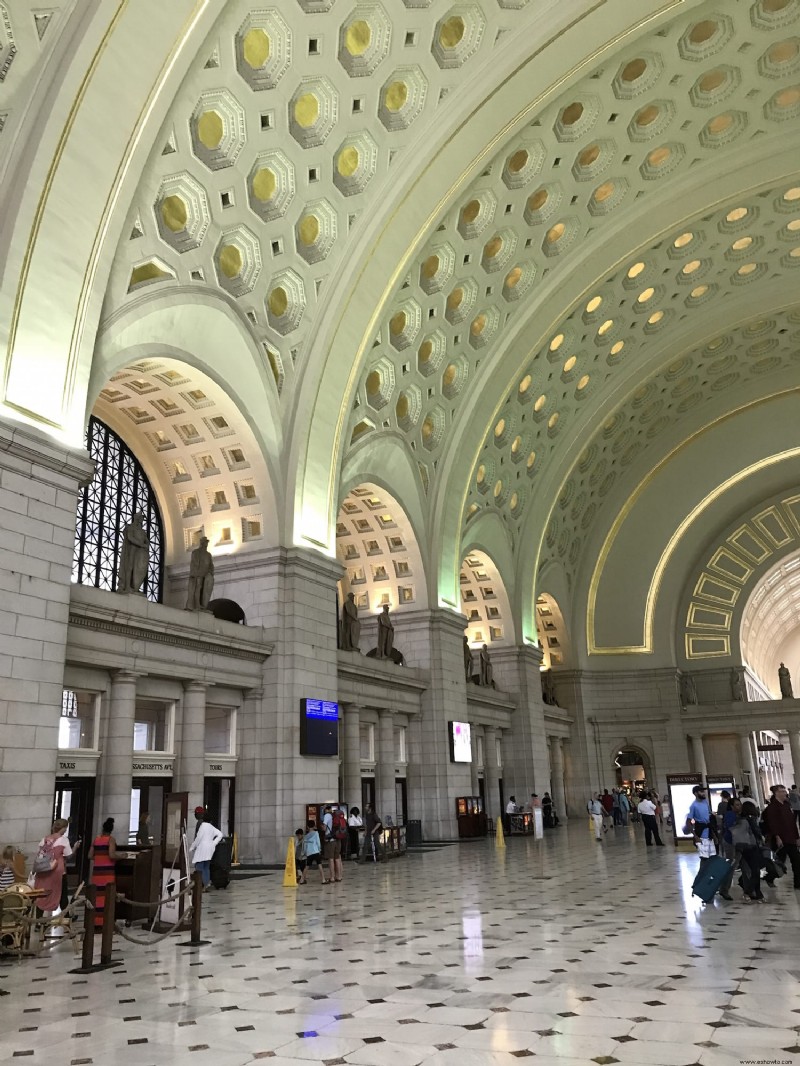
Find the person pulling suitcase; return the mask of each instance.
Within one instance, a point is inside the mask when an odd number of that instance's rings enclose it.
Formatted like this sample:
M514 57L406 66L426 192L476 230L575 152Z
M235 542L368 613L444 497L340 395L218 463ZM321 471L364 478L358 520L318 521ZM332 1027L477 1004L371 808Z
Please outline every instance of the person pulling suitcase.
M717 853L716 841L718 837L716 820L713 814L703 785L698 785L693 788L694 800L689 809L685 829L691 832L700 857L699 870L692 887L693 894L698 895L704 903L711 903L718 892L723 899L732 900L729 890L735 865Z

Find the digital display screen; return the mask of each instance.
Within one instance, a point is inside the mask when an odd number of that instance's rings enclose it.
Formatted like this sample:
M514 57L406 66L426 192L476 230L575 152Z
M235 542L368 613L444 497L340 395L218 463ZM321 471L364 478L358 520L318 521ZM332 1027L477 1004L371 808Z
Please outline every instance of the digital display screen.
M450 749L451 761L457 763L471 763L472 759L470 723L461 722L449 722L450 732Z
M334 721L338 721L339 717L339 706L337 702L327 701L316 699L304 699L305 710L306 718Z
M324 757L337 757L338 752L339 707L337 702L318 699L307 698L301 700L300 717L300 754L305 756Z
M684 832L683 828L686 823L689 810L695 798L692 790L698 784L702 784L702 778L700 774L682 774L678 775L667 775L667 781L670 799L671 814L673 822L673 831L675 840L691 840L692 836Z

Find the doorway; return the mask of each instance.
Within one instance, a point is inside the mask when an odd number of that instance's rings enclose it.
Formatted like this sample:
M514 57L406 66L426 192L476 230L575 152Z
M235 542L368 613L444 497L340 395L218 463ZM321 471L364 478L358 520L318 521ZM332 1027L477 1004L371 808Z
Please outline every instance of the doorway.
M57 778L55 786L53 817L53 821L63 818L69 820L68 838L72 847L80 840L81 844L75 857L74 865L70 870L68 862L68 873L78 873L78 880L85 880L88 872L89 852L93 838L93 813L95 790L95 778Z
M140 816L145 813L150 814L149 829L151 838L158 843L162 838L162 830L165 796L172 792L172 778L134 778L132 783L130 822L128 829L128 838L125 843L135 844Z
M225 837L232 837L234 831L235 799L235 778L205 778L204 785L204 803L207 813L207 817L211 824L219 828Z
M616 773L615 786L623 788L630 792L646 789L651 784L649 762L647 755L639 747L627 746L617 750L614 757L614 766Z
M361 777L362 816L368 804L372 806L373 812L375 809L375 781L374 777Z
M395 783L395 812L398 825L407 825L407 784L405 778L396 778Z

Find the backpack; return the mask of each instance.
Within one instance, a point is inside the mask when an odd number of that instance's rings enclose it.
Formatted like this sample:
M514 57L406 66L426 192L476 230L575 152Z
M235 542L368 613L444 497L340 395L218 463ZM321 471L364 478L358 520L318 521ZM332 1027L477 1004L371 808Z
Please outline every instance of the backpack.
M347 822L343 811L339 810L333 811L332 826L332 836L334 840L344 841L347 837Z
M56 868L57 864L57 860L54 853L53 842L45 838L39 848L32 864L32 870L34 874L41 874L53 872Z

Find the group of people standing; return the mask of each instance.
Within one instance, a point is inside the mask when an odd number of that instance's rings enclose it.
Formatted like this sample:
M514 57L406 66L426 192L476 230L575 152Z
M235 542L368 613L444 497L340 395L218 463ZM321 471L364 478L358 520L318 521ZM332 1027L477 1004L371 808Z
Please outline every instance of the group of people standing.
M375 863L379 859L379 834L384 826L371 805L367 803L363 820L359 807L353 806L347 819L341 809L326 804L320 826L313 820L308 820L305 831L299 827L295 832L295 861L297 884L307 884L306 870L319 869L322 885L343 881L343 861L347 859L355 860L372 858Z

